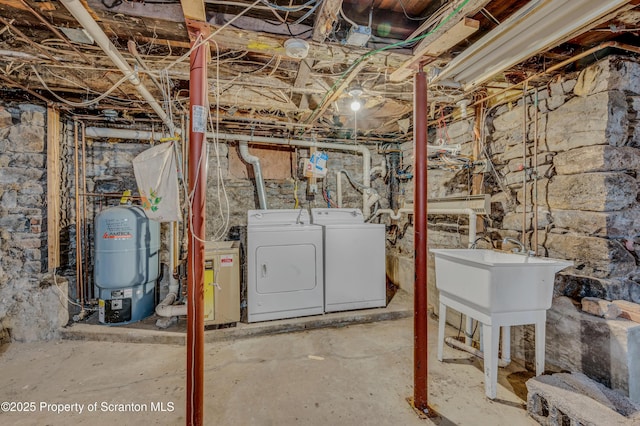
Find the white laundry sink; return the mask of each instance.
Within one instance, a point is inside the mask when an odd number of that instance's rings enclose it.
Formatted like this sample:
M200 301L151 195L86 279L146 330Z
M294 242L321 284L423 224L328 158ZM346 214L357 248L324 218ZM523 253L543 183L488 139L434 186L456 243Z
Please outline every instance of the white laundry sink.
M442 295L471 307L478 311L489 315L496 313L541 310L549 309L552 302L553 286L555 273L573 264L570 261L538 257L481 249L431 249L436 261L436 286Z
M497 377L500 328L503 327L502 354L505 360L510 359L510 326L530 324L535 324L535 351L536 375L543 374L545 363L545 338L546 310L551 307L555 273L571 265L569 261L528 256L490 250L462 249L431 249L436 261L436 286L440 292L440 311L437 360L442 361L446 311L450 307L482 323L482 339L484 350L485 393L488 398L495 399L497 392Z

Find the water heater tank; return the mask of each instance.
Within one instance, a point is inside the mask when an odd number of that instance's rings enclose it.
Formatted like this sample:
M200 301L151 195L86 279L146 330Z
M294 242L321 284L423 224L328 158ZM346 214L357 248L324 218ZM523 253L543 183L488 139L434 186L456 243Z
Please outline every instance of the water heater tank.
M142 208L135 206L116 206L104 210L95 217L95 247L94 282L99 294L99 321L106 324L124 324L138 321L153 313L155 306L155 288L159 273L160 223L148 219Z

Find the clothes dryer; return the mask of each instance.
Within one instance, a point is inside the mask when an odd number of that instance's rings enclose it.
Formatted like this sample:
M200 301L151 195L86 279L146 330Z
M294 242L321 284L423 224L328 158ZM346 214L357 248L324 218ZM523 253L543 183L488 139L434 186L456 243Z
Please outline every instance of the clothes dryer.
M311 224L308 211L301 209L292 209L270 210L250 210L248 214L247 243L247 313L249 322L322 314L324 309L323 289L322 246L322 227Z

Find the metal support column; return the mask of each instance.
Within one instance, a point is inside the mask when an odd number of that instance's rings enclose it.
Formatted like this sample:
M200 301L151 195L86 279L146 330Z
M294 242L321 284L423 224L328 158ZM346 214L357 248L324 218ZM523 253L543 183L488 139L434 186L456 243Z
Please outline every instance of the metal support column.
M415 267L414 296L414 408L423 413L428 414L427 397L427 361L428 357L427 348L427 228L427 104L427 89L426 76L421 66L419 71L414 76L414 198L414 248L415 254L414 263Z
M203 425L204 353L204 286L203 282L204 272L204 248L203 241L205 233L206 168L207 164L205 140L206 126L208 114L207 89L207 75L208 43L195 47L190 56L190 119L189 140L189 164L188 173L190 200L187 265L188 263L187 344L187 375L186 398L187 402L186 425ZM192 45L202 39L200 31L192 40Z

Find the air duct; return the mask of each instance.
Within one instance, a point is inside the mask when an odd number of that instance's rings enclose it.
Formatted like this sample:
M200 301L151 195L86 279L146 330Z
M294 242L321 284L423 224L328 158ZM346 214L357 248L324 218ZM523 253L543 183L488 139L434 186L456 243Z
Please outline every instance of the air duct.
M265 186L263 177L259 158L249 153L248 143L245 141L239 143L239 151L242 159L253 166L254 175L255 179L259 205L260 209L267 209L266 194Z

